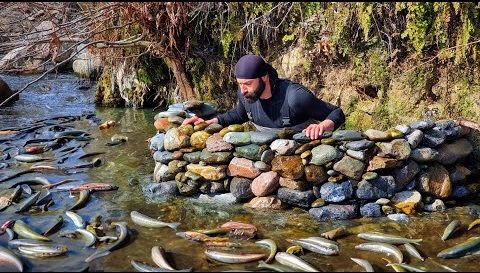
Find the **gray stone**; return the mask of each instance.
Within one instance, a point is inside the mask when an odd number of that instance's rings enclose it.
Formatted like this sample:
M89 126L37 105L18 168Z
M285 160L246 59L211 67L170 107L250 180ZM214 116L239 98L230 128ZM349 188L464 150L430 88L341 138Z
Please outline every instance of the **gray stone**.
M167 164L171 161L173 160L173 153L166 151L156 151L153 156L153 159L157 162L164 163L162 164Z
M257 161L254 163L254 167L264 172L267 172L271 170L271 166L261 161Z
M366 153L367 152L363 151L347 150L346 153L349 156L353 158L361 161L365 161L366 159Z
M277 197L284 203L285 203L296 206L307 208L309 208L315 197L312 191L313 190L301 191L295 190L283 187L282 187L278 189L277 193Z
M284 139L275 139L270 145L270 149L275 152L279 155L293 155L295 151L295 150L301 145L294 140Z
M462 199L467 198L471 194L467 187L465 186L454 186L450 195L449 198L456 199Z
M230 152L213 152L215 153L209 152L206 148L204 149L203 149L200 156L200 160L203 161L208 164L216 164L229 163L232 158L233 158L233 154Z
M319 165L324 165L331 161L335 160L341 157L342 153L339 151L333 146L327 145L323 145L323 144L316 147L311 150L312 154L312 157L310 161L310 164Z
M379 130L373 129L369 129L364 132L364 133L370 141L386 141L390 139L391 139L390 135L387 133Z
M444 144L440 145L437 149L439 154L437 160L440 164L447 165L452 164L463 158L467 157L471 153L473 152L473 146L466 138L461 138L449 144Z
M409 218L406 214L402 213L395 213L387 215L387 218L394 221L405 222L409 222Z
M251 142L258 145L268 145L277 138L277 135L275 133L263 132L250 132Z
M417 148L420 143L422 142L424 135L424 134L421 130L417 129L416 129L406 136L406 139L410 145L411 149L413 149Z
M409 125L411 128L415 130L415 129L426 130L433 128L435 125L435 123L429 120L420 120L422 121L417 121L413 122Z
M168 182L156 183L150 183L146 184L143 188L143 193L146 197L151 199L155 201L166 201L170 200L176 196L177 196L178 190L177 191L176 181L166 181Z
M403 124L401 124L394 127L394 128L398 130L404 134L405 135L409 134L412 130L410 126Z
M198 196L190 198L193 202L220 205L230 205L234 204L239 203L239 199L235 197L232 193L226 193L222 194L217 194L213 195L205 194L201 194Z
M156 120L160 118L167 118L176 116L184 118L186 115L185 111L179 110L168 110L166 111L161 112L157 113L154 117L154 120Z
M251 186L252 180L246 178L234 177L233 177L230 183L230 192L237 198L242 200L247 199L253 198L255 196L251 190Z
M275 152L271 150L265 150L262 154L260 160L265 163L269 165L275 156Z
M428 147L433 148L440 145L441 144L445 141L446 137L445 133L436 128L433 128L428 130L424 131L424 136L421 143L424 146Z
M376 142L364 139L363 140L353 141L346 143L345 147L348 149L358 151L364 150L370 148L374 146L375 143Z
M339 161L334 164L333 169L338 172L339 172L348 177L352 178L356 180L360 180L362 176L363 172L365 168L365 163L356 159L352 158L348 156L345 156Z
M311 208L308 213L318 220L322 221L333 220L342 220L355 218L358 214L358 209L357 205L343 205L332 204L318 208Z
M360 215L364 216L365 217L380 217L382 214L381 207L379 204L375 203L368 203L360 207Z
M363 134L362 136L361 132L354 130L338 130L334 132L333 131L332 137L334 140L341 141L354 141L364 139Z
M431 204L427 204L423 205L422 209L425 211L432 212L438 211L442 211L446 210L446 207L444 203L441 199L435 199L435 201Z
M363 180L358 183L357 188L356 194L358 198L370 200L382 198L389 198L393 196L395 192L396 186L395 179L391 176L381 176L376 179L368 181Z
M227 142L236 146L240 146L247 145L251 143L251 139L250 132L228 132L228 133L224 135L223 139Z
M414 149L411 153L411 158L416 161L419 162L429 162L436 161L440 154L439 153L437 150L430 148L416 148L418 149Z
M417 175L420 170L419 166L416 162L412 160L408 160L404 166L394 169L392 173L397 185L396 191L400 191L403 190L406 185Z
M444 133L446 138L446 141L451 141L456 139L460 137L461 133L461 127L456 124L455 121L451 120L447 120L443 121L437 121L436 124L435 128L436 128Z
M150 139L150 144L149 149L153 151L163 151L164 149L164 142L165 134L163 133L157 133L155 136Z
M350 180L348 180L341 183L336 183L328 182L322 185L320 189L321 198L326 201L329 202L336 203L344 201L348 199L352 196L353 192L353 189L352 184Z
M197 152L187 153L183 154L183 159L188 162L196 164L200 162L201 151L195 151Z

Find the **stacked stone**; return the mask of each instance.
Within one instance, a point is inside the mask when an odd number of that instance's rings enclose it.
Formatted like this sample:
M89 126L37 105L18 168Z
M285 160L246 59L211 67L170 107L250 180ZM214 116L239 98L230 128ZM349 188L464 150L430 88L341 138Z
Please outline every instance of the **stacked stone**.
M479 164L472 156L473 147L465 137L469 131L450 120L434 122L430 121L420 121L398 126L386 131L371 129L361 132L354 130L340 130L324 133L319 140L312 141L303 133L293 134L285 130L277 134L251 131L242 125L231 125L225 128L218 125L193 125L174 126L170 124L180 124L179 114L172 115L173 109L159 114L159 118L168 118L169 124L151 140L151 148L156 148L154 158L157 163L154 173L155 181L166 183L170 186L159 186L163 195L174 195L177 190L182 195L231 193L236 200L245 202L247 207L277 209L289 206L295 206L308 209L310 214L320 220L353 218L359 215L373 217L400 212L410 214L420 210L431 211L445 209L445 204L474 197L480 188L479 173Z

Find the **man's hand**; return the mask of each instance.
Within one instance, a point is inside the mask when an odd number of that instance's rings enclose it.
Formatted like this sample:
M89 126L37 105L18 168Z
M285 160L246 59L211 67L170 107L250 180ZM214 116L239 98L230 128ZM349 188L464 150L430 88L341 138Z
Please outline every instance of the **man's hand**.
M331 120L327 119L319 123L314 124L310 124L307 128L302 131L305 132L306 136L310 138L311 140L315 140L326 131L333 131L334 129L334 122Z
M205 120L195 115L191 117L186 119L182 122L182 125L189 124L197 125L203 122L207 123L208 124L218 123L218 119L216 118L211 119L207 120Z

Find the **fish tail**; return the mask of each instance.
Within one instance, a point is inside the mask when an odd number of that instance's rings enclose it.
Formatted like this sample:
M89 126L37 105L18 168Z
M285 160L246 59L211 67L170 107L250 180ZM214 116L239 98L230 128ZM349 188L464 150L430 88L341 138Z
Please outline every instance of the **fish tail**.
M175 223L171 223L170 222L169 227L176 230L181 223L177 223L179 222Z
M420 245L420 241L421 242L424 240L422 239L416 239L413 241L411 242L416 245Z

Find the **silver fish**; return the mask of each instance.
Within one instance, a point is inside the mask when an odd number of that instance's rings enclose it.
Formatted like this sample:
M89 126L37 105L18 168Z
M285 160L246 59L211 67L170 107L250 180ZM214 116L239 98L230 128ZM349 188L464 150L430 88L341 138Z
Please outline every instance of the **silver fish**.
M0 247L0 259L2 262L3 263L8 263L13 265L19 272L23 272L23 264L19 258L11 251L8 249L1 246Z
M128 236L128 228L126 222L113 222L112 225L114 225L118 228L120 232L119 233L118 239L113 243L104 249L99 249L96 251L91 255L85 259L85 262L90 262L97 258L102 257L108 255L114 250L118 249L126 240Z
M445 229L443 234L441 238L444 242L446 240L453 234L457 231L458 231L461 226L461 224L459 220L454 220L449 223L449 224Z
M464 242L456 245L450 248L442 250L441 252L437 254L437 257L446 259L449 258L457 258L476 251L480 249L480 237L472 237Z
M164 256L165 252L165 250L161 247L157 246L153 246L151 250L151 254L153 262L158 266L162 268L170 269L171 270L176 270L170 265L169 265Z
M403 255L401 251L395 246L390 244L379 242L375 242L371 243L365 243L358 245L355 246L355 249L376 252L394 256L398 261L400 263L404 262L403 261Z
M409 243L404 244L404 245L408 253L414 257L420 259L421 261L425 261L425 259L418 251L414 246Z
M261 268L273 270L279 272L294 272L296 269L277 263L269 264L263 261L259 261L258 268Z
M237 254L217 251L209 249L207 249L204 253L209 259L225 263L233 264L242 263L246 263L259 260L265 257L265 254Z
M141 212L133 211L130 214L132 221L137 224L141 226L154 228L161 227L169 227L173 229L177 229L177 227L181 224L176 222L172 223L169 223L163 222L145 215L140 213Z
M84 229L76 229L75 231L80 234L85 238L86 243L85 247L89 247L95 244L97 240L96 236L92 233Z
M86 224L84 220L83 220L81 216L80 217L77 213L70 211L66 211L65 213L74 223L78 228L85 228Z
M163 268L153 267L142 262L134 261L136 260L131 260L131 264L134 268L135 269L140 272L191 272L192 270L191 268L187 269L177 270L171 270Z
M16 156L15 155L14 159L21 162L25 162L29 163L41 161L45 160L49 160L49 158L44 158L36 155L26 154L21 154Z
M369 232L365 233L360 233L357 235L359 238L371 241L380 242L390 244L400 244L411 243L419 245L418 244L424 239L410 239L399 236L381 233L379 232Z
M402 263L394 263L390 264L390 263L385 266L398 266L403 268L411 272L427 272L427 271L417 267L414 267L414 266Z
M295 268L293 269L309 272L318 272L319 270L315 268L303 260L296 256L295 255L284 252L278 252L275 256L275 260L281 264L290 267Z
M18 250L24 254L33 256L38 257L49 257L61 255L67 252L68 248L64 245L39 245L37 246L18 246Z
M264 239L256 242L255 243L260 245L269 247L270 251L270 253L268 257L265 261L267 263L268 263L273 260L277 251L277 246L275 242L273 240L269 239Z
M311 241L308 241L300 239L296 240L292 239L287 239L287 241L295 244L301 246L301 247L310 251L324 255L338 255L338 246L335 245L334 248L330 248Z
M365 270L365 272L375 272L371 263L364 259L356 258L351 258L352 262L353 261L364 268Z

